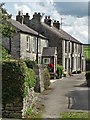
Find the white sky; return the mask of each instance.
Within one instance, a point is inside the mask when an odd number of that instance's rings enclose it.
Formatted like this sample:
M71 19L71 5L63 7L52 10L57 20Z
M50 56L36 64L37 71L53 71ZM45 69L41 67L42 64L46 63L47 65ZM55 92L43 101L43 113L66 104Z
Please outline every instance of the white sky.
M28 0L26 0L22 2L21 1L23 0L19 0L19 2L16 1L18 0L15 0L15 4L14 2L12 3L7 3L6 6L8 10L13 16L14 20L17 13L19 10L23 10L23 13L27 13L28 12L30 16L31 19L32 17L34 13L34 12L38 12L45 13L45 15L50 15L52 19L59 20L60 22L62 16L63 18L63 24L62 28L74 37L78 39L80 42L84 43L88 43L88 16L76 17L78 16L68 15L61 15L60 11L58 11L58 9L54 6L54 2L53 1L57 2L56 1L58 0L48 0L44 0L45 4L43 4L43 5L38 2L36 3L35 1L39 1L42 2L42 0L34 0L34 1L33 3L32 0L29 0L29 2L26 2ZM84 2L84 1L86 2L87 0L77 0L73 2L80 2L78 1ZM58 1L58 2L62 2L63 1L59 0ZM7 1L9 0L5 0ZM67 1L68 3L68 0ZM31 4L30 2L31 1Z

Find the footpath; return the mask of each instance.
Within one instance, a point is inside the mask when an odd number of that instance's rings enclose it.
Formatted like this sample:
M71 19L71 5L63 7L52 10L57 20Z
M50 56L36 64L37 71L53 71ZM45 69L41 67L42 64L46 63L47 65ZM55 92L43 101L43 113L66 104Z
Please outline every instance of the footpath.
M87 101L90 101L89 94L90 93L88 88L86 87L85 86L85 74L83 73L81 74L75 74L75 75L60 79L52 80L51 81L51 90L49 90L49 93L45 95L44 96L43 102L45 106L45 108L42 115L44 119L45 118L60 118L60 113L65 112L72 112L70 111L77 112L83 112L88 111L90 107L89 106L89 102Z

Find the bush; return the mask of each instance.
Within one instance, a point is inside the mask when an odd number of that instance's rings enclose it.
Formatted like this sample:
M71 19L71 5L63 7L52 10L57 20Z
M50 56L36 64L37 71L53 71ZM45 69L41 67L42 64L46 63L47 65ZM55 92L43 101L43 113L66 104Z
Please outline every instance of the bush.
M26 66L26 73L25 80L25 84L24 82L25 88L24 95L26 96L28 93L28 88L30 88L35 87L36 81L36 76L34 71L30 68L27 68Z
M16 99L21 98L22 101L23 94L24 90L23 92L23 87L25 76L25 70L24 68L25 64L23 63L21 63L17 61L6 61L2 62L2 98L3 102L9 102L16 101Z
M19 61L14 61L16 60L10 61L11 60L7 61L2 61L2 89L3 87L2 92L3 103L4 102L9 102L16 101L16 99L21 98L22 101L23 95L26 96L27 94L28 88L34 87L35 86L36 78L34 71L26 66L25 62Z
M7 50L3 47L1 48L1 44L0 46L1 50L2 48L2 51L0 50L0 60L8 60L12 59L11 55L7 52L9 51Z
M44 89L48 89L50 85L50 76L49 72L47 68L44 69L43 77L44 81L43 79L44 85Z
M62 78L63 70L63 66L61 65L57 65L57 78Z
M25 62L28 68L34 69L33 68L33 66L37 64L36 63L35 61L32 61L28 59L26 59Z
M86 75L87 86L90 87L90 71L86 71L85 77Z
M41 118L41 117L40 113L38 113L34 110L32 108L28 108L26 112L26 113L25 117L30 119L31 118L33 120L35 120L35 118Z

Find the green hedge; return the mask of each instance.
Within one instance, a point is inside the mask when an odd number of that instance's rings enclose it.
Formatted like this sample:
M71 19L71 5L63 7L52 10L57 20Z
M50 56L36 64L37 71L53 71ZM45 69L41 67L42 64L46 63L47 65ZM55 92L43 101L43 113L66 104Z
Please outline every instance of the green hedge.
M57 65L57 78L62 78L63 70L63 66L61 65Z
M8 60L12 59L11 55L7 52L9 51L7 50L2 46L0 44L0 60Z
M25 68L21 67L21 63L20 63L16 61L6 61L2 62L2 94L3 102L7 102L7 101L11 103L12 101L16 101L14 100L20 98L22 99L23 95L22 97L23 93L23 85L25 77L24 70L24 69Z
M36 65L36 62L34 61L32 61L28 59L24 60L25 64L26 62L27 67L33 69L34 65Z
M3 102L11 102L9 103L13 102L11 101L22 100L23 97L27 95L27 92L28 86L29 88L34 87L36 80L35 74L34 71L26 66L25 62L19 61L2 61L1 65L2 63L2 94Z

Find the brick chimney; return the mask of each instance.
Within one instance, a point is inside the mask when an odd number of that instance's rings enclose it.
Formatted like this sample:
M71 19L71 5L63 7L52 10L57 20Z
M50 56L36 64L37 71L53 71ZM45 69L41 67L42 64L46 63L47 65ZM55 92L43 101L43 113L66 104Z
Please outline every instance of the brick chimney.
M53 25L55 28L60 29L60 22L55 20L54 19Z
M47 17L46 15L44 21L47 25L51 26L51 20L50 16Z
M38 22L41 22L41 17L42 17L40 13L39 11L39 13L35 12L33 16L33 19Z
M18 15L16 17L16 21L20 22L22 25L23 21L23 17L21 11L18 11Z
M23 23L26 24L28 27L29 25L29 19L30 17L28 13L27 12L25 16L24 14Z

